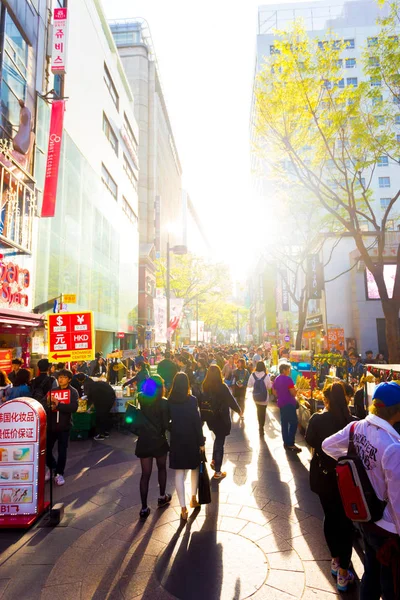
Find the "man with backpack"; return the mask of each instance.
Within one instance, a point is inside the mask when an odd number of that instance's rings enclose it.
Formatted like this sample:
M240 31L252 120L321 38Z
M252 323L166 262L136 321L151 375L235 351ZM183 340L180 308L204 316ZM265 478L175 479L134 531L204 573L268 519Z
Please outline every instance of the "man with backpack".
M337 469L339 487L345 511L354 522L361 521L357 514L365 513L361 528L365 547L364 574L361 582L360 593L360 600L395 600L400 598L400 435L393 426L400 421L400 386L393 381L379 384L375 389L370 414L363 420L355 424L350 424L340 431L324 440L322 447L324 452L339 462ZM346 463L351 463L356 477L348 478L347 491L346 484L340 482L340 468L346 468ZM354 480L359 481L359 495L355 497ZM362 476L365 472L367 477L366 483ZM359 474L360 468L365 470Z
M32 380L30 385L33 398L45 405L47 395L50 390L57 385L56 380L54 377L47 375L50 368L50 362L46 359L40 359L37 364L39 375Z
M259 432L260 436L264 436L264 430L268 397L268 393L272 387L272 383L270 377L266 372L266 368L263 361L258 361L255 370L251 375L248 381L248 387L253 389L253 399L256 404L259 427Z

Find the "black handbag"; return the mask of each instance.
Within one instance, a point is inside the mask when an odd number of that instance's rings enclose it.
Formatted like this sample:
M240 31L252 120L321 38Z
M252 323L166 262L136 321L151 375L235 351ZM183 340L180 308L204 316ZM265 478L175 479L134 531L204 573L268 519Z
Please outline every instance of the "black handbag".
M201 461L199 467L199 473L198 496L198 500L201 505L207 504L211 503L211 496L210 481L206 464L206 457L204 451L201 454Z
M127 428L132 433L138 436L145 431L154 434L159 434L159 432L153 423L143 414L143 412L132 403L129 402L127 405L127 409L125 415L125 424Z

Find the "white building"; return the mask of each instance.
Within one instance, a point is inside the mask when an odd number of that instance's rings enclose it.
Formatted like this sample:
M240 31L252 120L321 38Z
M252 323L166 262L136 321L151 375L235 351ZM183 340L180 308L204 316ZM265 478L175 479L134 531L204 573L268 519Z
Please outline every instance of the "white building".
M54 88L67 98L64 125L64 132L55 218L40 219L37 269L36 306L64 293L77 293L77 303L68 310L92 309L95 313L96 349L107 352L117 345L116 332L126 334L120 345L124 347L132 347L137 320L139 251L138 214L138 175L139 171L138 150L139 132L134 113L134 100L109 28L99 3L94 0L68 0L69 33L66 76L59 77L49 76L46 92ZM47 149L49 106L43 99L39 99L38 114L41 126L37 141L36 177L39 189L42 185Z
M324 1L304 2L259 6L255 75L261 70L266 58L274 53L275 30L285 30L297 19L302 19L306 29L311 38L323 39L329 30L336 38L348 42L342 58L343 78L339 85L357 85L363 77L362 68L362 54L366 48L371 48L371 56L378 31L376 21L388 8L379 9L376 2L367 0L334 3ZM320 307L321 321L325 326L343 328L350 343L356 342L360 352L370 348L376 353L380 350L385 351L385 337L382 333L383 314L381 304L368 298L365 266L358 263L354 253L355 245L352 238L344 238L334 250L331 261L325 270L325 281L333 279L340 273L345 273L339 278L326 284L325 295ZM373 193L373 206L378 222L392 197L400 187L400 171L398 162L383 156L372 173L370 189ZM253 155L253 169L256 174L255 186L259 193L272 197L271 184L268 180L268 167ZM387 229L394 232L388 236L387 250L388 262L399 242L397 227L400 219L398 215L387 223ZM330 254L334 240L328 238L321 258L325 262ZM400 106L398 120L400 126ZM250 132L254 141L254 131ZM262 178L263 170L267 177ZM367 221L364 230L368 231Z

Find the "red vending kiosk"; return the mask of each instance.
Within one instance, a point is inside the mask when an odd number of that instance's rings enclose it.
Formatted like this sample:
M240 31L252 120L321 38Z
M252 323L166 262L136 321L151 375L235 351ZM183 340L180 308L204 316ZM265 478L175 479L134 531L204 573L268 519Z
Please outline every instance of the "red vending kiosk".
M0 528L28 528L42 515L48 505L44 500L45 476L46 428L46 413L43 407L38 401L28 398L19 398L0 405Z

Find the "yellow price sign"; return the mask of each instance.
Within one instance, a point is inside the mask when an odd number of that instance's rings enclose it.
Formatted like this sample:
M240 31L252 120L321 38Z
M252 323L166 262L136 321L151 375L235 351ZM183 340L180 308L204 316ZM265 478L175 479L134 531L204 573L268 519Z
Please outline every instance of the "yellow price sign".
M76 294L63 294L62 297L63 303L68 304L75 304L76 302Z

